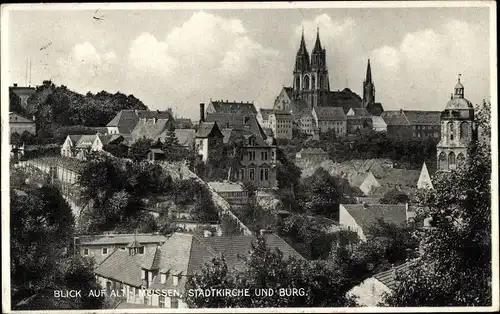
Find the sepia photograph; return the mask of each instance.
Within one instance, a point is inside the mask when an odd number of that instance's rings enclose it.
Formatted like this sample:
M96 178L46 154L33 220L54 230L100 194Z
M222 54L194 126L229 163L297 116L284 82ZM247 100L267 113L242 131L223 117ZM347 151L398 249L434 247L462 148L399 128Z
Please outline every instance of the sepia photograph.
M1 4L2 313L101 313L135 313L204 312L211 313L483 311L499 311L497 59L496 3L492 1L387 1L329 2L85 3Z

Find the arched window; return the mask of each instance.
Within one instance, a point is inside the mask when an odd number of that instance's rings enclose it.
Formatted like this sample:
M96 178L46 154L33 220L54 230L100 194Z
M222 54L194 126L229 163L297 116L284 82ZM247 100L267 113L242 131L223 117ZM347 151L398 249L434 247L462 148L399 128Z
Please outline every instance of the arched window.
M314 75L312 77L311 89L316 89L316 79Z
M300 78L301 77L297 76L295 82L295 89L298 90L300 89Z
M322 76L323 75L319 75L318 80L318 89L323 89L326 88L322 85L324 85L324 80Z
M457 164L459 164L459 165L464 163L465 161L465 157L463 153L459 153L457 156Z
M307 75L305 75L303 79L303 89L305 90L309 90L309 76Z
M454 165L456 164L456 160L454 152L450 152L448 156L448 162L450 166Z
M453 140L454 138L454 129L453 124L452 122L448 122L448 135L450 140Z
M448 168L446 156L447 155L443 152L442 151L439 155L439 166L438 164L439 169L443 170Z
M460 139L467 139L469 136L469 132L468 123L466 122L462 122L460 125Z

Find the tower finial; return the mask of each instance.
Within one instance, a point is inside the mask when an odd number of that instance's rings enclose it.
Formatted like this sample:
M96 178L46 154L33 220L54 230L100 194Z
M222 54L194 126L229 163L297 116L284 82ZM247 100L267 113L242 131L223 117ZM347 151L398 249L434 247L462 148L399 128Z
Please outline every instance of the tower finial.
M458 82L460 82L461 74L459 72L458 77Z

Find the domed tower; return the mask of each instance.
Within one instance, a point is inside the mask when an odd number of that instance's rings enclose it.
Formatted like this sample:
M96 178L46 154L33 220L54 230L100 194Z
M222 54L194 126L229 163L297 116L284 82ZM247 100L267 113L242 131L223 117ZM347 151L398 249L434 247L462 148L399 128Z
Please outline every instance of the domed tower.
M473 143L475 138L474 115L474 108L471 102L464 98L464 86L460 83L460 74L455 89L455 90L441 115L441 139L437 146L437 154L438 170L442 171L446 171L454 169L461 163L465 161L468 156L468 148Z

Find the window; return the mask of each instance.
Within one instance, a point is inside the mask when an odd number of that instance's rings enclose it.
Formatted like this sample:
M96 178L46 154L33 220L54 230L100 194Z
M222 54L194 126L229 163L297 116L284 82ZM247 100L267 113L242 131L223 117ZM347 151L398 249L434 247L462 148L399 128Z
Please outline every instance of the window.
M88 248L84 248L83 253L84 256L88 256L89 254L89 249Z
M266 152L261 152L261 160L267 160L268 158L268 153Z
M269 169L265 168L267 169L264 169L264 180L268 181L269 179Z
M245 169L240 169L240 179L243 180L245 179Z
M146 279L146 270L142 269L141 272L141 279L144 280Z
M260 181L263 181L264 179L264 169L261 168L260 171Z
M172 275L173 281L173 286L177 286L178 284L178 282L179 276L175 275L173 277Z
M170 308L178 308L178 299L176 298L171 298L171 301Z
M140 247L138 249L138 254L144 254L145 250L144 246Z
M166 302L166 296L164 296L160 295L159 298L159 307L161 308L165 308Z
M120 247L120 248L121 251L125 251L127 249L124 247Z
M166 276L167 278L166 273L161 273L161 284L165 284L166 282Z
M256 157L255 151L250 151L249 153L248 151L249 159L250 160L255 160L255 155Z
M102 255L107 255L108 253L108 248L104 247L103 249L102 247Z
M254 181L255 179L255 170L256 169L252 168L249 170L249 174L250 180Z

